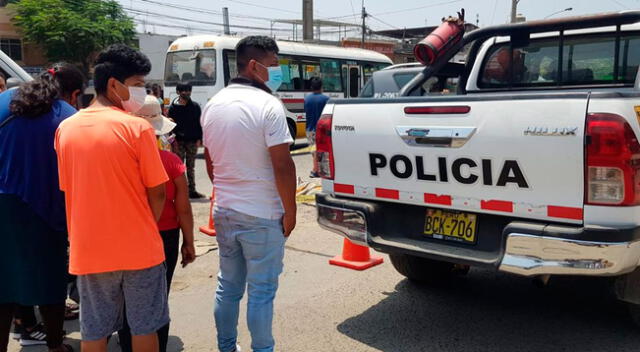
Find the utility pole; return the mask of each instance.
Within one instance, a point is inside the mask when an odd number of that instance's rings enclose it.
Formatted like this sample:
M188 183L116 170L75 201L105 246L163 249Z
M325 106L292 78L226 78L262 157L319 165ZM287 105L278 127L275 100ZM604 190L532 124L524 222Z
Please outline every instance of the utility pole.
M227 7L223 7L223 18L224 34L226 35L230 35L229 13Z
M314 32L313 34L314 29L313 8L313 0L303 0L303 41L312 41L314 38Z
M517 11L517 6L520 1L521 0L511 0L512 4L511 9L511 15L510 22L512 23L516 23Z
M364 6L364 0L362 2L362 33L361 44L361 48L363 48L365 47L365 43L366 21L367 14L366 10Z

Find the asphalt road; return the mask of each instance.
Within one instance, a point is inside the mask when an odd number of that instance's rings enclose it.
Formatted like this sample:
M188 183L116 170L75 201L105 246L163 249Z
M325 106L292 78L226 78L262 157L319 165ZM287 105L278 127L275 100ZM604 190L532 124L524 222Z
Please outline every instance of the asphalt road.
M436 288L413 284L396 273L385 255L385 263L361 273L329 265L327 260L341 251L341 237L317 227L314 206L301 204L298 213L298 226L287 243L285 267L276 301L274 331L278 351L385 351L389 352L422 351L638 351L640 344L640 332L626 315L624 306L609 298L603 281L584 279L552 279L546 288L535 287L529 279L473 268L468 275ZM177 269L170 298L172 324L169 351L215 351L215 335L212 311L218 259L214 238L197 235L199 253L206 252L190 267ZM294 155L299 177L307 179L311 165L309 154ZM238 339L245 351L249 350L250 341L242 307ZM211 188L206 177L203 160L197 162L199 191L209 193ZM198 224L205 224L209 205L206 201L193 203ZM66 327L69 334L68 342L78 349L79 337L77 322L69 322ZM46 351L39 347L20 348L12 341L9 351ZM109 351L118 351L116 339L112 339Z

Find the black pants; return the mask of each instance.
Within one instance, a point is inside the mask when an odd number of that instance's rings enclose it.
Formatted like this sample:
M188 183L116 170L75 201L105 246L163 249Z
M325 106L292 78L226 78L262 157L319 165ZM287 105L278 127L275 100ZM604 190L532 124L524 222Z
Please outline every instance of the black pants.
M21 325L26 328L30 328L35 326L38 324L37 319L35 313L35 306L26 306L20 305L16 307L14 315L14 319L19 320Z
M166 269L167 290L170 290L171 283L177 262L179 250L179 229L171 229L173 230L160 231L164 246ZM125 313L123 329L119 330L118 334L120 345L122 352L132 352L131 332L126 317L126 311ZM168 324L158 330L159 350L161 352L166 352L167 348L168 339L170 324Z
M46 333L47 335L47 345L50 350L61 346L63 341L63 331L65 308L65 303L61 304L41 305L40 304L39 309L43 319ZM6 352L8 347L8 342L11 323L18 305L14 304L0 304L0 352Z

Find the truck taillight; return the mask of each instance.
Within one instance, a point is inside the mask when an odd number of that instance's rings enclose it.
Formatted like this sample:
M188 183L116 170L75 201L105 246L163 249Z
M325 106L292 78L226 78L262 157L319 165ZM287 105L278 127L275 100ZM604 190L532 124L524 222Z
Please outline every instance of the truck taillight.
M586 136L585 204L602 205L631 206L640 204L640 145L636 136L628 122L622 117L618 115L605 113L593 113L587 115Z
M327 114L321 116L316 125L316 169L320 177L328 179L333 179L334 175L334 160L332 144L332 138L331 134L332 130L332 115Z

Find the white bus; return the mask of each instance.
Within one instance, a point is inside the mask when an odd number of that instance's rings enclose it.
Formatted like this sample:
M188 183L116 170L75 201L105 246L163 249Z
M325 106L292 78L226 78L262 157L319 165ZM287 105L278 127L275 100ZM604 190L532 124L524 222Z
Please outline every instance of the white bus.
M391 60L385 55L373 51L354 48L346 48L295 42L277 41L280 51L278 56L283 73L283 83L276 94L285 104L290 132L299 138L305 135L305 117L303 105L305 95L311 92L309 85L311 78L315 76L322 78L324 93L333 98L358 97L361 88L371 76L373 72L392 64ZM170 45L166 56L164 81L165 105L171 102L177 97L176 86L180 82L193 84L192 99L204 107L207 101L220 90L228 84L229 80L237 75L236 64L235 47L241 38L208 35L179 38Z

